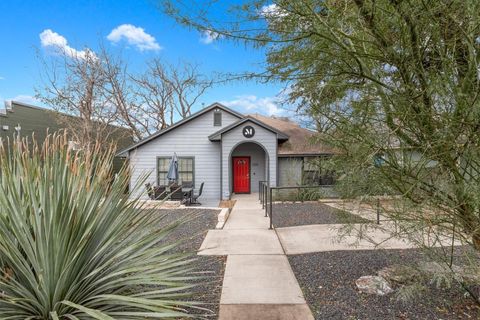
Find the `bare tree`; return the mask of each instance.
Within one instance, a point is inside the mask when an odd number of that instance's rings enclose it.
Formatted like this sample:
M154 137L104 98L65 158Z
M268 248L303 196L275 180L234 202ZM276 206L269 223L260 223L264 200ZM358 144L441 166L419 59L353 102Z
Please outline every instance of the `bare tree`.
M92 51L85 49L81 55L62 51L48 59L40 58L43 67L43 87L37 90L36 98L58 111L58 120L68 131L73 140L81 146L85 146L95 141L110 141L110 135L114 133L108 127L116 122L117 116L116 107L112 104L111 97L106 94L105 88L108 84L105 68L101 58Z
M173 90L173 97L172 104L179 116L184 118L190 115L192 107L204 93L209 88L212 86L212 81L204 78L198 73L198 66L188 63L183 63L181 68L179 67L169 67L169 73L165 74L164 81L170 84ZM158 62L154 64L158 66Z
M190 115L193 107L208 88L212 87L212 82L198 72L198 66L186 62L178 66L168 64L158 59L148 62L145 71L138 74L133 74L121 56L114 56L101 45L98 54L87 49L76 55L71 52L59 51L47 60L40 56L43 67L44 86L37 91L37 97L44 103L65 115L60 116L60 120L71 132L77 142L83 145L96 140L108 139L111 133L110 126L114 124L129 128L136 139L140 139L170 125L174 122Z
M208 88L212 87L212 81L207 79L198 72L198 67L189 63L183 63L179 66L167 64L159 59L154 59L147 63L146 71L138 75L129 73L125 64L120 60L116 60L105 54L105 63L107 71L108 85L107 92L111 95L118 112L118 121L124 125L132 129L138 139L167 127L176 121L189 116L193 107Z
M142 104L147 107L146 114L153 114L157 122L155 129L162 129L171 124L178 119L182 119L191 115L192 107L197 103L199 98L212 86L212 80L206 78L198 72L198 66L188 63L181 63L181 66L167 65L159 59L154 59L149 62L147 71L143 74L132 78L138 86L137 95Z

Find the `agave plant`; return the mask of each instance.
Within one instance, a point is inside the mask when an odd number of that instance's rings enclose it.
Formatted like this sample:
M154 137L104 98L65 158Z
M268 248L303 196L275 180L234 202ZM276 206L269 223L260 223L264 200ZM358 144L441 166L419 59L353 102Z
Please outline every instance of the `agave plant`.
M0 319L130 319L177 318L188 317L187 310L198 308L193 302L189 302L188 291L196 280L190 276L192 268L191 259L184 254L171 253L174 245L162 242L176 224L158 229L152 228L154 216L142 209L138 200L131 200L124 194L129 178L124 170L111 179L113 151L99 152L101 148L93 147L88 150L76 151L68 149L68 138L64 135L50 136L41 147L29 145L26 140L14 142L9 148L0 148Z

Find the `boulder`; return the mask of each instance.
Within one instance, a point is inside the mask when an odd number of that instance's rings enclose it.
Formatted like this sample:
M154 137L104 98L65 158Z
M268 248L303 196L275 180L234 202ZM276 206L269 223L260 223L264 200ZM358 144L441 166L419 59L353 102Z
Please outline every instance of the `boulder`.
M389 284L383 277L379 276L363 276L355 281L357 287L361 292L383 296L391 293L394 291Z
M391 284L406 284L413 283L420 280L422 276L420 272L414 268L404 265L391 265L393 266L386 267L378 271L378 275L386 280Z

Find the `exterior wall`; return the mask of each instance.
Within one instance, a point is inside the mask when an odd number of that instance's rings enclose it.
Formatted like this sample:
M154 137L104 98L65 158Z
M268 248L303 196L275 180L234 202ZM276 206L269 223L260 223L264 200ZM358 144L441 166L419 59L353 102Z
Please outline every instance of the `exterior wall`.
M205 182L202 198L207 199L219 199L221 194L220 185L220 170L219 168L221 147L219 142L211 142L207 137L223 127L227 126L239 120L239 118L227 112L222 111L222 127L213 125L213 109L211 111L199 116L184 124L135 149L130 152L131 180L131 186L130 191L145 175L149 176L132 196L137 196L142 194L142 198L147 198L144 185L145 183L149 182L156 186L157 180L157 157L163 156L171 157L175 151L178 157L189 156L194 158L194 178L195 188L199 188L201 182Z
M44 108L11 102L11 110L0 110L0 141L11 140L18 135L15 127L20 126L20 138L28 138L29 142L34 138L40 145L46 138L48 134L52 134L66 128L64 121L66 117L70 117L52 110ZM111 126L110 131L111 141L116 143L119 149L125 148L134 142L132 134L128 129ZM113 166L114 172L118 172L126 160L116 157L113 162ZM9 128L6 130L2 129L5 125Z
M279 178L279 186L293 186L302 185L303 157L282 157L278 159L279 172L278 170Z
M266 181L266 166L267 168L266 158L267 158L263 149L258 145L254 143L244 143L235 148L232 153L232 157L237 156L249 156L251 169L250 170L251 192L259 192L259 181Z
M21 125L20 136L23 137L27 137L32 138L33 133L37 142L41 142L45 140L47 133L53 133L63 128L58 122L56 113L50 110L19 105L12 103L12 111L7 111L5 115L0 115L0 138L4 140L13 138L16 134L15 126ZM3 130L3 126L8 126L8 130Z
M268 174L271 186L276 186L277 182L277 153L278 143L276 134L250 121L248 121L243 124L227 132L222 135L222 163L222 198L227 199L230 197L232 188L231 172L232 168L231 156L234 149L242 143L249 142L257 143L265 149L268 154L267 158L268 162L267 168L269 168ZM255 130L255 133L254 137L248 139L243 136L242 129L248 125L252 126Z

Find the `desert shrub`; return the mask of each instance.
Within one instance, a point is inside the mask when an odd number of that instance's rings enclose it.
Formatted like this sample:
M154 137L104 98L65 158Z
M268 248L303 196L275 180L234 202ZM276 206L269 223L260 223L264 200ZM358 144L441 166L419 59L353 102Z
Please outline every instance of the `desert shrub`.
M152 228L154 215L141 208L138 200L129 200L124 191L128 183L128 176L124 170L112 177L113 151L101 152L98 146L78 151L69 149L67 136L57 135L48 138L41 147L17 140L8 148L0 148L0 319L112 319L179 318L188 316L188 311L195 312L196 305L187 296L194 280L191 276L191 260L188 255L173 252L174 244L165 243L164 238L174 229L178 222L159 228Z

